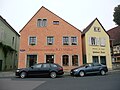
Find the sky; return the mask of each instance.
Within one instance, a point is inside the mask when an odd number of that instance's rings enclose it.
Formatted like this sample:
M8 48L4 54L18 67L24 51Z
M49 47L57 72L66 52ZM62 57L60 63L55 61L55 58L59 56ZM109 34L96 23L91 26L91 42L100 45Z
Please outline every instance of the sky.
M60 17L74 26L80 30L83 31L84 27L85 28L97 17L105 29L106 31L114 27L116 27L116 25L113 21L113 17L114 7L118 6L120 4L120 0L0 0L0 15L15 29L18 33L25 25L39 9L43 6L45 7Z

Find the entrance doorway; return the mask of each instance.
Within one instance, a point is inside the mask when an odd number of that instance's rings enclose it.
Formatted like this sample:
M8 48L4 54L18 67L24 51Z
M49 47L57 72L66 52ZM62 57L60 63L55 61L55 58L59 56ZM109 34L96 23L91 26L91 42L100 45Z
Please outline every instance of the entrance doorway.
M26 66L28 67L32 66L37 63L37 55L27 55L27 62Z
M46 55L46 63L54 63L54 55Z
M2 71L2 60L0 60L0 71Z

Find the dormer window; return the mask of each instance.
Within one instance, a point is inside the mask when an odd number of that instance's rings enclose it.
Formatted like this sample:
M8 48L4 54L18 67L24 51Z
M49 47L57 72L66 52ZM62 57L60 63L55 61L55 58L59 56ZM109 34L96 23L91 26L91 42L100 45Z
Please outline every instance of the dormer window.
M96 32L100 32L100 27L94 27L94 31Z
M59 25L59 21L53 21L54 26L55 25Z

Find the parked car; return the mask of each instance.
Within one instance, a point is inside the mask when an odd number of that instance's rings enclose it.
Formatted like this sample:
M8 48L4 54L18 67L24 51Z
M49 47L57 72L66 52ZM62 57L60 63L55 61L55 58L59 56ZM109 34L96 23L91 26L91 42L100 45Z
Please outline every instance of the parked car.
M43 76L47 75L51 77L52 78L56 78L58 74L59 75L63 75L64 74L63 69L60 65L56 64L48 63L39 63L41 64L36 64L30 67L26 68L17 69L15 73L17 77L18 75L19 77L24 78L28 76L39 76L43 75Z
M107 74L105 73L108 72L108 69L106 65L104 65L97 63L87 63L89 64L85 64L77 68L72 69L70 73L72 76L77 76L77 75L82 77L86 75L87 74L93 74L97 73L103 75Z

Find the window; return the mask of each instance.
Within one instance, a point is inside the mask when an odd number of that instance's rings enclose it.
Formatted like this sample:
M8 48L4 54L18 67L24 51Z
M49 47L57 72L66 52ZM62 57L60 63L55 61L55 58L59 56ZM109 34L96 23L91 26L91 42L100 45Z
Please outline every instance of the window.
M53 45L54 41L54 37L52 36L48 36L47 39L47 45Z
M46 55L46 63L54 63L54 55Z
M26 67L29 67L35 65L37 62L37 55L27 55L27 58Z
M37 22L37 26L40 27L46 27L47 25L47 19L38 19Z
M29 45L36 45L36 37L29 37Z
M100 66L102 65L98 63L94 63L94 66Z
M12 45L14 45L14 36L12 39Z
M95 46L99 45L99 38L93 37L89 37L89 45L94 45Z
M72 65L74 66L78 66L78 55L73 55L72 58Z
M43 63L42 68L50 68L50 64L44 64Z
M63 45L69 45L69 37L63 37Z
M43 27L47 26L47 19L43 19L42 23Z
M63 54L62 59L63 66L69 66L69 56L68 55L64 55Z
M94 31L96 32L100 32L100 27L94 27Z
M56 68L57 66L58 65L52 64L51 63L51 67Z
M59 21L53 21L54 26L55 25L59 25Z
M34 65L33 68L41 68L42 64L37 64L39 65Z
M106 65L106 56L100 56L100 63L104 65Z
M101 46L105 46L105 43L106 39L105 38L101 38L100 46L101 44Z
M77 37L71 37L71 45L77 45Z
M98 56L94 56L92 57L93 59L93 63L99 63L99 61Z
M96 42L95 38L96 39L95 37L91 37L91 44L94 45L96 44L95 40Z

